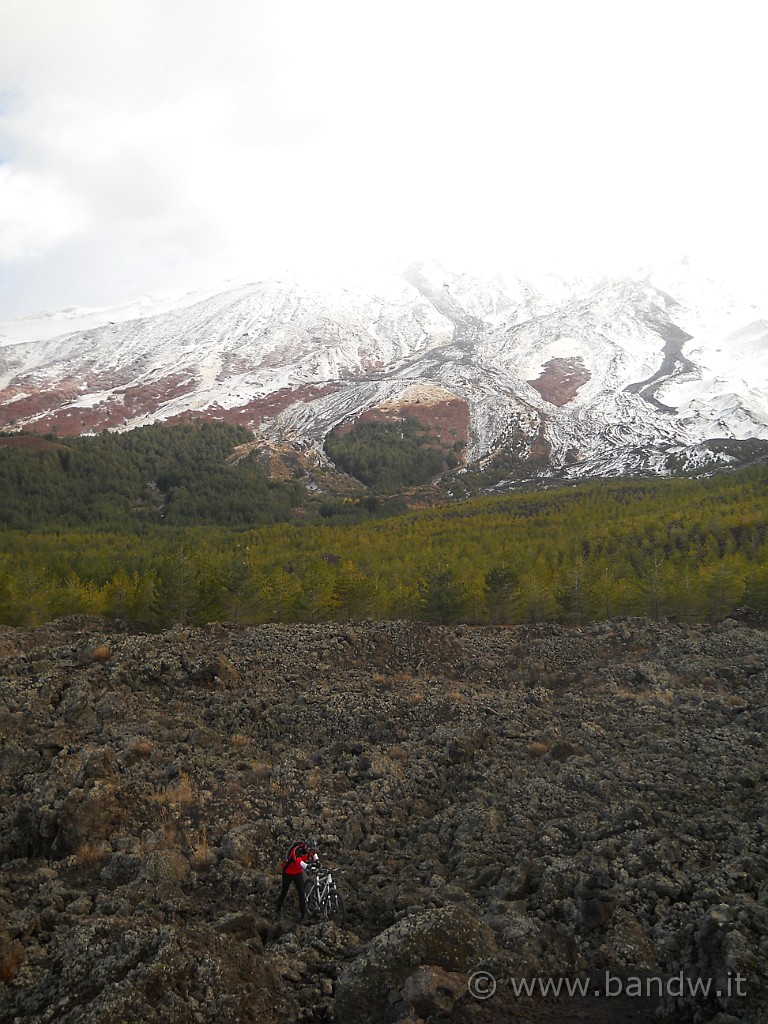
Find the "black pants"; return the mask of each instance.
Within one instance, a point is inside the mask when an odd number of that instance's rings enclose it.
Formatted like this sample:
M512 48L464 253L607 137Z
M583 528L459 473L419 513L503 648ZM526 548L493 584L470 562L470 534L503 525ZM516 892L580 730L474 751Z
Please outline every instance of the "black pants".
M282 875L282 883L281 892L277 904L276 911L279 915L291 884L295 885L298 895L300 911L300 915L302 919L306 916L305 880L303 873L293 875L289 875L284 871Z

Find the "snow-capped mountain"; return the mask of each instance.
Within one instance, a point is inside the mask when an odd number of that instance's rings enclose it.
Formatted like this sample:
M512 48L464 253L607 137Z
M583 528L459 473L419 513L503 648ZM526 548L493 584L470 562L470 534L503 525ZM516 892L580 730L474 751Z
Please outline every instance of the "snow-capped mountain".
M257 436L321 450L326 433L352 420L413 415L448 441L462 442L464 465L484 464L504 450L525 474L564 477L668 472L721 465L768 448L768 303L738 301L683 262L663 272L626 278L576 281L484 279L448 271L436 264L417 264L361 284L324 291L292 280L268 280L209 294L110 310L72 310L56 315L0 323L0 427L67 434L133 427L192 415L247 424Z

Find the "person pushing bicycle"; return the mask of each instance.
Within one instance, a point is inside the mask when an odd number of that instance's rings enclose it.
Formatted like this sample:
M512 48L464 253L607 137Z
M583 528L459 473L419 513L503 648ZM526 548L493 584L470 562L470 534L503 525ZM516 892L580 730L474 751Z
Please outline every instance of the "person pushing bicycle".
M298 896L301 922L306 919L305 879L304 874L310 864L314 865L320 861L315 848L315 841L311 838L307 838L293 844L289 849L282 866L282 883L281 890L276 907L276 917L280 918L283 905L291 884L295 885Z

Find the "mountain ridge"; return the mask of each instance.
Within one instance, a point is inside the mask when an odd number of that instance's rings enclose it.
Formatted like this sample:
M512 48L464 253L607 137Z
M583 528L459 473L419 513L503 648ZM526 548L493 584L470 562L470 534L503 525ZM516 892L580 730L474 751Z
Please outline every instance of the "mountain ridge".
M734 300L722 287L682 263L656 274L566 282L554 278L540 283L454 273L434 263L412 263L398 276L390 272L369 283L323 292L293 281L264 280L129 320L102 323L59 336L13 341L13 329L0 324L0 428L71 434L128 429L156 421L201 418L241 424L266 441L310 448L326 463L325 441L330 432L389 406L418 418L431 430L429 405L417 397L420 388L435 389L465 410L466 430L446 440L463 443L463 463L455 475L512 452L521 477L567 478L709 471L738 463L740 447L754 460L768 444L768 306Z

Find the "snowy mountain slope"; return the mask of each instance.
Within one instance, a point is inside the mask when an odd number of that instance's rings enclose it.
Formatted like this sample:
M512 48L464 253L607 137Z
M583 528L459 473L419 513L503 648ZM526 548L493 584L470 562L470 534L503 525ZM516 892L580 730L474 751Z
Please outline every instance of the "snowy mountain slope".
M78 307L30 315L0 322L0 347L27 341L37 341L83 331L109 323L118 323L155 316L168 311L192 305L205 299L240 286L246 282L242 280L229 280L206 288L176 290L158 295L144 295L107 307Z
M463 443L466 464L481 463L503 449L538 473L569 476L670 471L726 462L734 453L711 439L768 440L768 306L740 302L684 264L634 279L576 281L484 279L450 272L436 264L415 264L366 284L321 292L294 281L267 280L199 298L187 295L174 307L123 320L108 311L86 311L90 326L50 337L54 316L46 317L39 338L29 339L30 323L0 326L0 427L57 431L61 434L130 428L154 421L190 416L222 418L246 424L266 439L311 445L320 455L327 432L364 415L413 415ZM62 324L78 323L76 311L66 311Z

